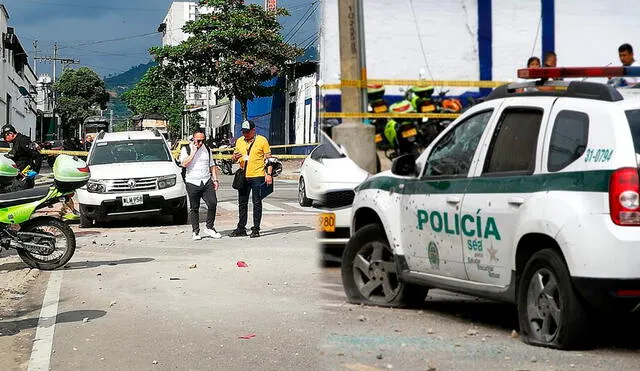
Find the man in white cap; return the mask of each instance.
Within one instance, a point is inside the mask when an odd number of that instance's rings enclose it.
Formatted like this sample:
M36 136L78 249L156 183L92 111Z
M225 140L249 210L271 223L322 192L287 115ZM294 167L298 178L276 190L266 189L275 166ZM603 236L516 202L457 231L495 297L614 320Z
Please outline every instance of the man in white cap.
M238 190L239 216L239 221L236 229L230 233L229 237L238 237L247 235L246 227L248 216L248 206L249 194L252 193L253 209L253 224L251 238L259 237L260 225L262 214L262 199L261 190L264 183L271 185L273 181L271 174L272 166L267 167L265 173L265 160L271 156L270 147L268 141L265 137L256 134L255 122L248 120L243 122L241 126L243 137L237 140L232 160L239 163L240 167L245 170L246 183L243 189Z

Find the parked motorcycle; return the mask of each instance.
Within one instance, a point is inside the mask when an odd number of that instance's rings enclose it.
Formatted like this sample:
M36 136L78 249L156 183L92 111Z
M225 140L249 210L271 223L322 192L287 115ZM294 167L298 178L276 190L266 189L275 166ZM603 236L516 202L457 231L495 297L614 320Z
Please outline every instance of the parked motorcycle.
M411 101L412 106L416 112L425 113L460 113L462 110L462 103L457 98L445 98L448 91L441 91L436 99L433 96L435 87L429 86L427 87L413 87L408 90L405 96L407 100ZM437 119L425 117L417 123L419 128L421 145L425 148L454 120L450 119Z
M34 214L43 208L50 207L59 202L64 203L71 197L76 189L86 184L90 177L90 172L85 162L75 157L64 155L58 155L53 167L54 177L54 184L48 188L40 187L3 194L0 194L0 248L11 249L16 249L22 260L30 267L45 270L53 270L63 266L69 261L75 252L76 242L74 232L65 222L58 218ZM0 185L5 186L11 183L18 175L19 171L15 163L5 156L0 156Z
M369 105L368 113L385 113L389 111L389 108L384 98L385 89L383 85L371 84L367 88L368 107ZM369 120L367 122L375 127L375 142L378 150L385 151L390 148L390 144L384 134L384 131L388 121L388 118L377 118Z
M386 157L392 160L400 155L409 154L419 155L421 148L420 142L418 136L419 134L415 119L409 118L405 119L402 118L398 119L388 119L383 132L385 140L389 143L389 147L385 152ZM391 113L415 113L410 101L405 100L392 104L389 108Z
M216 160L218 159L215 160L216 166L220 167L223 174L230 175L232 175L232 161L229 159ZM218 148L225 151L218 152L221 154L231 154L234 148L228 145L222 145Z

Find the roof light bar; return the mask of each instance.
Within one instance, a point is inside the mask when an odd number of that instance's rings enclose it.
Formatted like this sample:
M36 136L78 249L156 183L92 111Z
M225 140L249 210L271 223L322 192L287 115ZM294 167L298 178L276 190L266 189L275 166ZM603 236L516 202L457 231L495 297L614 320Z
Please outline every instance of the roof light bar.
M538 68L518 69L518 78L527 79L538 79L549 78L553 79L564 78L575 78L598 77L613 77L632 76L636 77L640 76L640 67L570 67L548 68Z

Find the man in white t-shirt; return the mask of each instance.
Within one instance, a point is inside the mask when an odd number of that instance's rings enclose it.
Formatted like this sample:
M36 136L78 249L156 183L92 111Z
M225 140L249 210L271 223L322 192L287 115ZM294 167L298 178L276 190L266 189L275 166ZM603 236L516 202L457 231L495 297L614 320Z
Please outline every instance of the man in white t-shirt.
M640 66L640 65L634 58L633 48L630 44L626 43L619 46L618 51L620 60L623 66L627 67L632 66L636 67ZM639 83L640 79L636 77L618 77L609 79L608 84L612 85L616 87L631 87Z
M190 216L193 233L193 240L200 240L199 214L200 200L202 198L208 207L206 225L204 229L204 233L209 236L217 239L221 238L221 234L216 231L214 226L217 204L216 192L219 186L215 166L210 149L204 144L206 137L202 130L196 130L193 136L192 143L189 144L189 150L185 145L182 149L179 159L180 165L186 169L185 180L190 206Z

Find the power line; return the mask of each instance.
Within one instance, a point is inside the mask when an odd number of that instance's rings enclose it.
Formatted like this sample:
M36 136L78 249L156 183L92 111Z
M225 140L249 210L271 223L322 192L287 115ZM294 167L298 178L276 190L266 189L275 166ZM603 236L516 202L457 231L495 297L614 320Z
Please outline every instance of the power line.
M292 40L293 38L300 30L304 25L317 10L319 7L319 5L318 4L298 27L295 31L289 38L284 41L287 42L288 42Z
M417 33L422 53L424 61L425 64L431 80L434 80L430 69L427 60L426 52L425 51L422 38L421 36L419 27L413 3L413 0L409 0L412 12Z
M310 4L305 12L298 20L290 30L283 38L286 39L298 25L307 14L313 7L317 2L317 0Z

